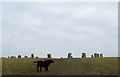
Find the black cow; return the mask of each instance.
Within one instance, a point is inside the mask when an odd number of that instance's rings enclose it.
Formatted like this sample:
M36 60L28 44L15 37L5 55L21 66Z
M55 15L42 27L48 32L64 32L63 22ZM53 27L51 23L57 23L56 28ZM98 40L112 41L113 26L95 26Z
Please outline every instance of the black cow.
M40 73L42 69L43 66L45 69L45 71L48 71L48 67L51 63L55 63L54 62L53 60L44 60L46 61L38 60L40 61L35 61L32 63L37 63L37 73L40 66Z

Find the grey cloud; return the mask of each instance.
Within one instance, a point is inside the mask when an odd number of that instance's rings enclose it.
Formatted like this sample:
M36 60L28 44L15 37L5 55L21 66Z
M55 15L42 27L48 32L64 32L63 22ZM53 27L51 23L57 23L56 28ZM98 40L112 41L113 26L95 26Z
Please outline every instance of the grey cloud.
M52 53L54 57L58 57L62 56L66 57L66 56L68 52L72 52L75 56L80 56L82 52L86 52L90 56L93 52L97 52L101 53L102 52L107 56L117 56L117 26L117 3L5 3L3 6L3 35L3 55L6 55L4 56L15 54L15 55L20 54L24 54L28 55L31 53L41 54L39 55L44 58L47 53Z

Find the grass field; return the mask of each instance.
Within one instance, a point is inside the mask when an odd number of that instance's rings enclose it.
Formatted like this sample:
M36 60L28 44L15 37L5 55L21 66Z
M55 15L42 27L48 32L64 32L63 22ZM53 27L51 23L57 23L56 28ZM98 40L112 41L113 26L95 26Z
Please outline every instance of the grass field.
M34 59L30 58L6 58L2 59L2 74L5 75L117 75L118 73L118 58L116 57L106 57L104 58L81 58L65 59L53 59L54 61L54 63L49 66L49 71L47 72L44 71L44 67L42 70L42 72L36 72L36 64L32 62L34 61L39 60L41 59L39 58L32 58ZM43 58L42 60L44 60Z

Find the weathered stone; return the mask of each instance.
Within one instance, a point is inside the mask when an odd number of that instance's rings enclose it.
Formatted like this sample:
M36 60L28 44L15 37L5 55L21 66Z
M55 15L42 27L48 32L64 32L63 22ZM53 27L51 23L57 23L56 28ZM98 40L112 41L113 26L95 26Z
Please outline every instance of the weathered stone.
M97 57L97 53L94 53L94 57Z
M17 58L15 56L11 56L11 58Z
M0 58L4 58L6 57L2 57Z
M63 57L60 58L63 59Z
M90 56L93 58L93 55Z
M47 58L52 58L51 55L52 54L47 54Z
M31 54L31 58L34 58L34 54Z
M18 58L21 58L21 55L18 55Z
M97 54L97 57L99 57L99 54Z
M28 58L28 56L24 56L24 58Z
M82 58L86 58L86 53L82 53Z
M103 57L103 54L101 52L100 57Z
M13 58L13 56L9 57L12 58Z
M37 55L36 58L39 58Z
M68 53L68 58L72 58L72 55L71 57L72 53Z

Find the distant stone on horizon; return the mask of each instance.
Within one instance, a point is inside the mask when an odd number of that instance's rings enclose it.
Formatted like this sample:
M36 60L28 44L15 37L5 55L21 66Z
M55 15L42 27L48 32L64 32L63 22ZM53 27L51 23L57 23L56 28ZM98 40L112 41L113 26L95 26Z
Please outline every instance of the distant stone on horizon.
M97 57L97 53L94 53L94 57Z
M97 57L99 57L99 54L97 54Z
M82 58L86 58L86 53L82 53Z
M39 58L37 55L36 58Z
M93 58L93 55L90 56Z
M28 58L28 56L24 56L24 58Z
M11 56L10 58L17 58L15 56Z
M47 54L47 58L52 58L51 54Z
M31 58L34 58L34 54L31 54Z
M101 52L100 57L103 57L103 54Z
M68 58L72 58L72 53L68 53Z
M21 58L21 55L18 55L18 58Z

